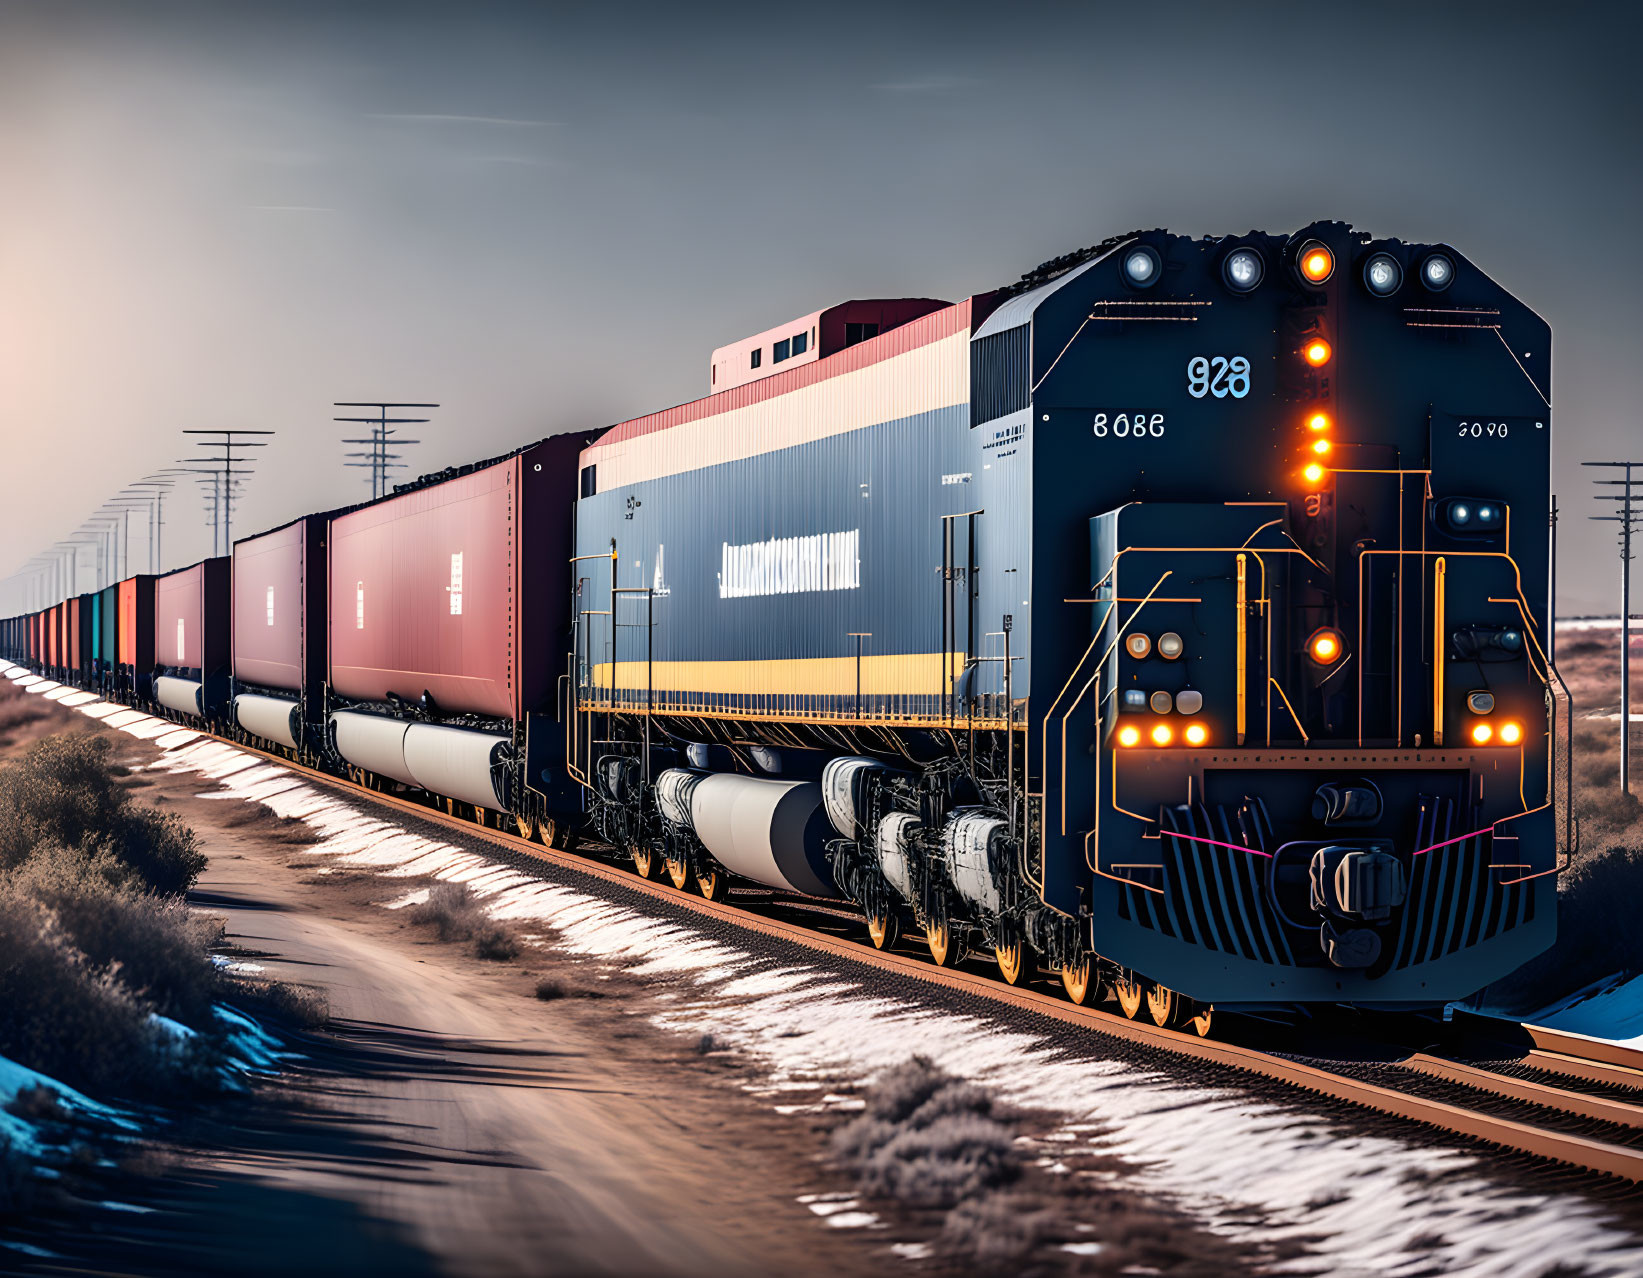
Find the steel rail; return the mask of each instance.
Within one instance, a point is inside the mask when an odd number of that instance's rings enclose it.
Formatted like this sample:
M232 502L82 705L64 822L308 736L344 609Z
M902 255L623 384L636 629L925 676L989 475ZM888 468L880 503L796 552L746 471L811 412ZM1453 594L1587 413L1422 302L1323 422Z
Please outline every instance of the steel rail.
M745 906L710 901L595 859L541 845L514 834L399 797L375 791L266 750L208 732L200 732L284 767L319 785L585 877L606 882L736 928L925 983L1019 1009L1122 1041L1283 1083L1297 1089L1503 1149L1636 1183L1643 1183L1643 1150L1501 1117L1365 1081L1281 1055L1202 1038L1076 1004L1039 990L1012 987L980 973L936 966L912 955L885 951L754 912ZM1512 1078L1420 1052L1392 1065L1491 1094L1634 1130L1643 1128L1643 1109ZM1529 1034L1537 1049L1521 1054L1524 1064L1546 1059L1616 1077L1643 1084L1643 1053L1558 1032L1513 1025Z
M951 990L1001 1003L1120 1040L1285 1083L1298 1089L1523 1154L1634 1182L1643 1182L1643 1151L1431 1100L1256 1049L1204 1039L1069 1002L1045 992L1014 987L980 973L940 967L910 955L875 949L865 942L846 940L723 902L713 902L592 858L544 846L514 834L392 795L370 790L261 749L227 742L292 769L322 785L465 834L568 871L610 883L744 930ZM1418 1055L1403 1063L1418 1071L1580 1116L1643 1129L1643 1109L1511 1079L1446 1060ZM1552 1034L1548 1041L1566 1041L1570 1036Z

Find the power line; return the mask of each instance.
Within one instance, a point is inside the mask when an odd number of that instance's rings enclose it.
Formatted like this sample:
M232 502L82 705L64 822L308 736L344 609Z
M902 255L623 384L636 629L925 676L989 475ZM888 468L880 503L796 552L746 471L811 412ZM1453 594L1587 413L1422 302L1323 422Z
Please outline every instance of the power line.
M420 444L420 440L393 438L398 433L389 427L401 425L427 423L431 418L387 417L388 409L429 409L441 407L436 403L361 401L357 402L334 402L333 407L350 407L373 408L378 410L376 417L334 417L336 422L367 424L371 426L370 438L343 438L342 443L370 445L369 451L344 454L348 458L362 458L366 460L346 460L345 466L369 469L373 500L388 494L387 470L405 468L401 459L404 454L388 452L390 447Z
M1620 780L1622 791L1630 793L1631 718L1630 713L1630 639L1631 625L1630 592L1630 566L1632 559L1632 530L1643 518L1643 491L1634 495L1634 483L1643 485L1643 478L1633 481L1633 468L1643 469L1643 462L1583 462L1582 466L1622 469L1625 477L1613 480L1593 480L1596 485L1621 487L1622 491L1616 494L1596 494L1597 499L1622 502L1619 514L1587 517L1594 521L1619 523L1621 569L1620 740Z

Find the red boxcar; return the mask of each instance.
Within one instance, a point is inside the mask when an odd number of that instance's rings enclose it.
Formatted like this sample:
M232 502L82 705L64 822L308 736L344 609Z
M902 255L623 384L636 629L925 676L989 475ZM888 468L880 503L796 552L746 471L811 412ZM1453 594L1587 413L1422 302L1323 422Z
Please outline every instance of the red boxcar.
M503 460L333 518L329 536L330 609L329 678L333 695L362 702L387 702L390 693L414 702L429 692L438 711L512 720L540 707L553 693L566 620L571 528L569 507L583 436L559 436Z
M204 677L227 674L230 654L229 587L231 560L220 556L157 578L154 588L154 665L172 670L197 672Z
M305 593L308 520L299 520L281 528L236 543L233 549L232 613L233 673L237 682L300 693L303 683L307 604ZM323 635L318 635L315 642L323 645Z

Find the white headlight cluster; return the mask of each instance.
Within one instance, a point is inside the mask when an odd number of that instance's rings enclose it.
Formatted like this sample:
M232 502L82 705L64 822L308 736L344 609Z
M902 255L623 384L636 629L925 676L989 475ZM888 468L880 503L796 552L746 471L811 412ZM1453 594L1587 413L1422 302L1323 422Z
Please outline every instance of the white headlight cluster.
M1157 251L1146 245L1136 245L1125 251L1122 261L1122 270L1127 284L1138 289L1146 289L1154 285L1162 274L1162 261Z

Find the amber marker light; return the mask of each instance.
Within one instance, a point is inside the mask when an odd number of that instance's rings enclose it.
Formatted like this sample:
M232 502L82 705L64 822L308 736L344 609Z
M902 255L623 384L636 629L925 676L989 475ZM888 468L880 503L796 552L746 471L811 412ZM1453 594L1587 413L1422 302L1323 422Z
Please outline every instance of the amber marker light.
M1333 272L1334 260L1331 251L1321 243L1313 243L1304 248L1299 260L1299 268L1302 275L1309 283L1320 284L1327 280Z
M1321 338L1314 338L1306 343L1302 352L1305 359L1313 367L1320 367L1329 361L1333 352L1329 343Z
M1321 666L1331 665L1341 657L1343 649L1343 643L1339 633L1331 629L1321 629L1313 634L1307 642L1307 653L1311 660Z
M1473 726L1470 733L1472 742L1477 745L1487 745L1493 737L1493 728L1488 723L1478 723Z
M1125 725L1118 730L1117 739L1120 745L1126 747L1134 747L1140 740L1140 730L1132 725Z
M1151 730L1150 736L1153 743L1161 747L1169 745L1173 738L1173 732L1169 725L1160 723Z
M1184 739L1190 746L1202 746L1207 741L1208 733L1206 728L1201 724L1191 724L1184 730Z
M1302 475L1308 483L1316 484L1324 478L1325 468L1315 463L1310 463L1303 470Z
M1317 439L1312 443L1311 448L1312 452L1319 456L1326 456L1332 451L1332 443L1327 439Z
M1327 413L1320 411L1312 414L1308 419L1307 423L1308 429L1314 432L1320 432L1330 429L1333 422Z
M1517 722L1505 722L1500 729L1500 739L1503 744L1510 745L1517 745L1522 739L1522 728Z

